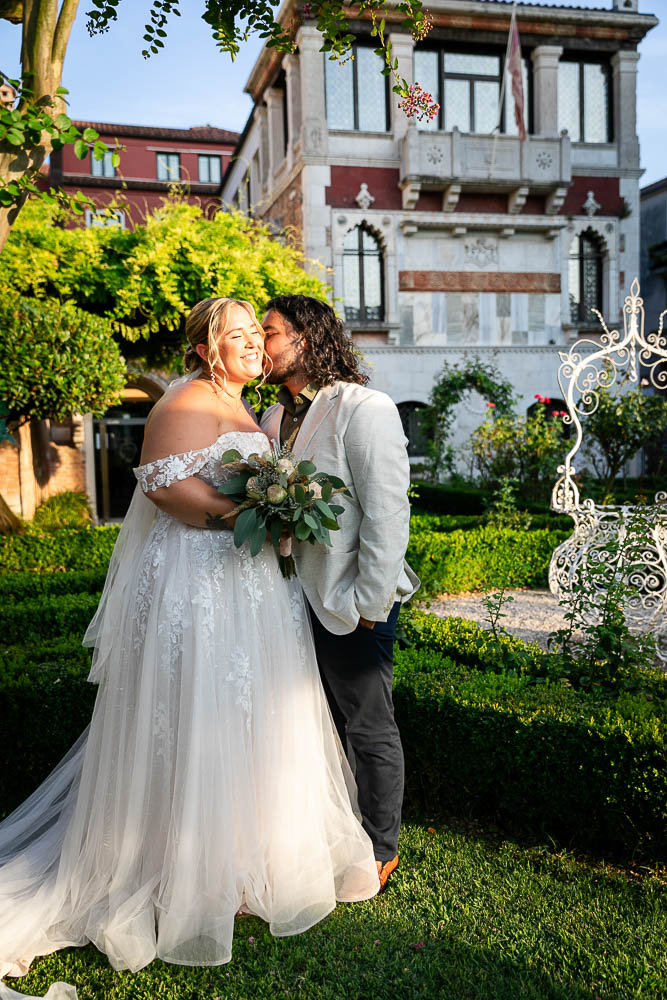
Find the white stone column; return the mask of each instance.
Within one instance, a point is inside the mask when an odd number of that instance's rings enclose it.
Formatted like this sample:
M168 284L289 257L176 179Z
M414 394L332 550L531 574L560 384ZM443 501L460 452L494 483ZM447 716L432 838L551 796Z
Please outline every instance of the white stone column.
M301 121L301 100L300 67L298 57L294 55L287 55L283 63L285 70L288 131L288 155L291 161L293 148L300 142Z
M297 41L300 65L301 147L302 155L326 155L328 142L328 131L326 117L324 55L320 50L322 39L320 32L314 27L302 26L297 35Z
M267 88L264 93L267 109L269 149L269 177L273 177L285 159L285 143L283 117L283 104L284 96L282 91L276 88Z
M612 56L613 80L614 137L618 150L618 163L620 167L638 168L640 164L636 122L636 90L637 64L640 57L637 51L619 51Z
M255 110L256 122L256 127L259 133L258 145L259 153L259 178L261 191L264 193L267 187L269 178L269 147L268 124L268 115L267 108L263 105L257 105Z
M392 59L398 59L398 74L410 84L414 83L413 57L415 43L410 34L393 32L389 36L392 43ZM391 96L391 116L392 128L395 140L400 140L407 133L409 121L404 111L397 106L404 99L392 91ZM393 78L390 78L390 90L394 83Z
M558 126L558 63L563 51L563 47L544 45L535 48L532 53L533 69L533 86L534 102L533 113L534 131L536 135L557 137L559 133Z

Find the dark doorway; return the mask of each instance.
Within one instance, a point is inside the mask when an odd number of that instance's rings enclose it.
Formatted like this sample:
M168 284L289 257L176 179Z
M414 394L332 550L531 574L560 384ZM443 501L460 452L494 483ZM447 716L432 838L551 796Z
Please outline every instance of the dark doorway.
M120 405L110 408L101 419L94 421L95 470L98 515L101 521L121 520L127 512L137 481L132 471L139 463L146 419L154 403L147 399L124 399Z

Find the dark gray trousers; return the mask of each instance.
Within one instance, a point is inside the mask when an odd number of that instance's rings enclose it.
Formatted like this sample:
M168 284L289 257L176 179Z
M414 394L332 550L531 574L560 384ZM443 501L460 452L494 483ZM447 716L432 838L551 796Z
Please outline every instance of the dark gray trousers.
M391 859L397 854L404 781L404 761L399 732L395 722L392 697L394 632L401 604L396 602L386 623L377 622L373 630L360 626L348 635L333 635L321 624L311 608L311 619L320 674L335 724L356 778L359 804L363 825L373 844L376 859L383 862Z

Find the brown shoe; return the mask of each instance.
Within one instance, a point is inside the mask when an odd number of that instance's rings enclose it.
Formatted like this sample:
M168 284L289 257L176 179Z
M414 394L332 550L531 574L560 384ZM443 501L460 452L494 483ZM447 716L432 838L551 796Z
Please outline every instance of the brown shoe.
M399 862L397 854L393 859L383 862L376 860L378 875L380 883L380 893L385 889L388 880L391 875L398 867Z

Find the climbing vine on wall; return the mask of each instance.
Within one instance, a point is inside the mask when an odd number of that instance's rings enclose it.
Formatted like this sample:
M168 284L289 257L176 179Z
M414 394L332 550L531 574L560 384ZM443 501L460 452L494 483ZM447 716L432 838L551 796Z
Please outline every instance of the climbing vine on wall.
M437 480L446 472L454 473L454 450L450 442L456 409L466 395L474 391L487 401L493 416L511 413L515 402L514 390L511 383L503 379L492 365L470 357L459 364L446 364L431 391L429 405L420 415L422 426L428 438L427 471L430 479Z

